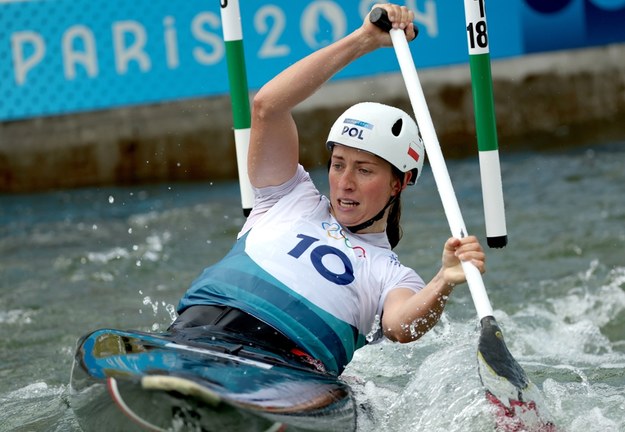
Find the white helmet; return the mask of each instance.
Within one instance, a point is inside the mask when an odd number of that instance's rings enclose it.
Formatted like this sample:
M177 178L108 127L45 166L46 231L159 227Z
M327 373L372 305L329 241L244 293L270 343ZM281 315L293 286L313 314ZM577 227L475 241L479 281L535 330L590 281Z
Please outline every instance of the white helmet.
M424 145L417 125L409 115L400 109L379 103L369 102L363 102L355 105L346 110L334 123L329 134L326 145L331 150L334 144L338 144L367 151L378 156L393 165L402 172L414 171L409 184L415 184L421 173L425 152Z

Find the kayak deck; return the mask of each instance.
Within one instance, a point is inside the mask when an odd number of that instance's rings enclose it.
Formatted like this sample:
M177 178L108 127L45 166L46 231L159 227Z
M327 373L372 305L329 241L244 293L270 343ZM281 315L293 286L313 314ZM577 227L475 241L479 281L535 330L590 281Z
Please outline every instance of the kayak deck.
M84 430L133 430L175 430L226 431L233 430L272 431L285 430L350 431L356 428L355 404L350 387L336 377L315 370L290 357L254 347L249 341L234 339L230 336L191 337L170 333L157 334L109 329L102 329L85 336L79 342L72 371L71 384L72 406Z

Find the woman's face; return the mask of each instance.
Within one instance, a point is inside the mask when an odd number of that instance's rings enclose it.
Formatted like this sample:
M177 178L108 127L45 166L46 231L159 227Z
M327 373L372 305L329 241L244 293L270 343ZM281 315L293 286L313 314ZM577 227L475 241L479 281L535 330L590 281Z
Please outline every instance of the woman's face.
M333 216L344 226L354 226L367 221L379 213L392 196L396 195L402 188L401 182L394 176L390 164L372 153L336 144L333 148L330 164L329 175L330 197ZM386 216L369 227L359 232L383 232L386 227Z

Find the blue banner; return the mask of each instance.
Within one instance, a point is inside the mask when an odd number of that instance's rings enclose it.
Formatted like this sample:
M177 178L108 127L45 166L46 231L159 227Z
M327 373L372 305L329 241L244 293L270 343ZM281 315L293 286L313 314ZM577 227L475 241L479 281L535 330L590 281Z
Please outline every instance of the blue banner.
M0 120L11 120L218 95L228 93L228 84L220 15L220 2L204 0L0 0ZM358 27L375 1L351 0L337 1L243 0L241 10L249 86L255 90L284 68L313 51L338 39ZM625 40L625 0L507 0L486 2L491 58L503 58L543 51L598 45ZM416 21L420 29L419 39L410 45L418 68L464 63L468 60L463 3L438 0L414 0L401 2L417 12ZM359 60L340 73L337 78L362 77L397 71L398 67L392 48L376 52Z

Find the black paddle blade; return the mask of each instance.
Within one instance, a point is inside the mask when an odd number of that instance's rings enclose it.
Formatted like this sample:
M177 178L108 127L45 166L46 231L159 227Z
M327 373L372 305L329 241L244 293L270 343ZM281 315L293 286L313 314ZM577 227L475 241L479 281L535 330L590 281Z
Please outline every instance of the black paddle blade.
M505 344L503 334L494 317L488 316L481 320L481 332L478 345L478 370L481 381L486 390L486 398L497 407L497 430L508 432L558 432L555 424L549 419L550 415L545 407L539 390L529 379L523 369L513 357Z

